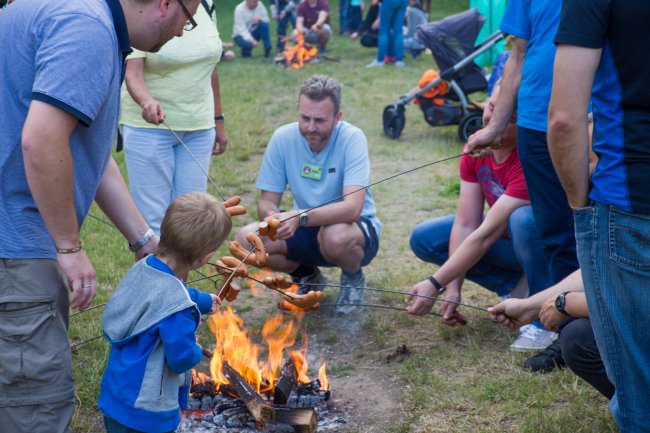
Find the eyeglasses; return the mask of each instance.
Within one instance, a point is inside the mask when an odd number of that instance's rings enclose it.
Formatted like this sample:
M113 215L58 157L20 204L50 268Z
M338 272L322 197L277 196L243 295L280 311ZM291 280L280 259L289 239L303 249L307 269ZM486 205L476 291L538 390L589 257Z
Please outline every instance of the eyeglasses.
M194 19L192 15L184 4L182 0L178 0L179 3L183 11L188 19L185 24L183 28L186 31L190 31L197 27L198 25L196 21Z

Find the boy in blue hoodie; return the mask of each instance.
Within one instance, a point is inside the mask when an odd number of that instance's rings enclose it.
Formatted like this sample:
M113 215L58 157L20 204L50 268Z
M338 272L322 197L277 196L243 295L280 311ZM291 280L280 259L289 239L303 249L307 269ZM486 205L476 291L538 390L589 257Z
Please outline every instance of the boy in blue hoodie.
M135 264L120 282L106 306L103 316L104 336L112 345L101 385L98 407L103 413L107 433L161 433L174 431L180 423L180 407L186 405L190 382L189 370L201 360L202 348L196 342L195 332L202 314L215 312L219 300L216 296L189 288L184 283L190 270L199 268L207 262L227 237L232 227L231 219L222 203L206 193L189 193L177 197L168 208L162 222L160 241L155 255L151 255Z

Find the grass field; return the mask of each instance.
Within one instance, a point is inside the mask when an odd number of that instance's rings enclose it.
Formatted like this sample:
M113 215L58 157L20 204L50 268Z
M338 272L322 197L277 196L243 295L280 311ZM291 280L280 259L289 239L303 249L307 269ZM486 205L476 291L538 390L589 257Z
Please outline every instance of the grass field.
M341 326L323 312L306 317L305 326L313 342L328 356L334 391L351 401L364 391L350 391L353 382L365 380L383 384L390 377L390 393L374 396L376 404L360 408L366 412L342 432L617 432L604 398L567 370L543 376L527 373L520 368L525 356L512 354L508 347L514 335L490 321L483 312L464 309L471 322L465 327L450 329L433 317L415 318L400 312L370 311L359 318L360 328ZM391 67L367 69L363 66L373 59L375 53L346 38L336 37L327 55L340 61L324 61L292 72L276 66L256 52L252 59L240 59L218 66L230 145L226 154L213 160L210 174L225 196L240 194L250 214L236 219L237 228L253 220L257 191L253 185L266 143L277 126L296 120L295 104L299 83L312 74L328 74L343 82L343 118L361 128L367 136L375 181L428 162L460 153L461 147L455 127L431 129L424 121L418 107L408 106L406 126L400 140L390 140L382 135L381 118L383 107L416 85L422 71L434 65L432 58L426 55L414 60L407 56L405 69ZM454 160L384 182L373 189L379 216L385 225L379 256L365 269L369 286L404 291L433 272L432 267L416 260L407 244L413 225L428 218L453 212L458 189L457 164ZM104 303L123 274L129 269L134 259L115 228L89 217L82 228L83 242L96 269L99 289L95 304ZM73 357L79 407L74 420L74 432L103 432L96 405L101 377L109 347L101 338L81 345ZM259 330L264 319L275 311L275 298L266 292L256 299L244 292L234 305L252 331ZM86 341L101 334L101 307L71 317L70 335L74 342ZM237 0L227 0L216 4L222 40L231 41L232 13ZM476 285L465 283L463 302L483 306L493 305L498 299ZM466 0L433 0L432 20L466 9ZM403 307L401 296L367 293L370 302ZM397 362L388 363L386 356L405 344L410 352ZM201 282L198 287L211 291L212 284ZM106 219L95 206L91 215ZM211 337L204 332L200 340L208 343ZM337 282L338 270L327 274ZM123 167L123 153L115 156ZM339 11L334 0L331 11ZM327 298L334 300L335 290Z

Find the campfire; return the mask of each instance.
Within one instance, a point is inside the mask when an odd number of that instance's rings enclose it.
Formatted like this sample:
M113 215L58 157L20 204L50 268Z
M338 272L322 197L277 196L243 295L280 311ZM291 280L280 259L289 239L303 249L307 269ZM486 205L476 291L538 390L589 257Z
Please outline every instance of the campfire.
M301 33L297 33L295 45L287 43L285 47L284 55L277 58L276 63L285 65L287 68L294 69L301 68L304 64L316 59L318 52L318 48L304 43L304 35Z
M310 379L307 358L308 338L304 332L299 349L295 349L303 313L279 314L269 319L264 325L260 333L265 345L258 345L252 341L242 319L229 306L224 310L218 312L208 320L208 326L216 341L214 351L204 349L204 355L209 358L209 374L193 370L190 406L190 412L194 417L203 418L207 415L212 422L224 416L224 424L228 425L232 416L240 421L247 416L259 430L269 426L269 431L283 431L276 428L278 423L290 426L296 431L315 432L318 424L314 408L330 399L329 383L326 372L326 362L322 363L318 371L318 378Z

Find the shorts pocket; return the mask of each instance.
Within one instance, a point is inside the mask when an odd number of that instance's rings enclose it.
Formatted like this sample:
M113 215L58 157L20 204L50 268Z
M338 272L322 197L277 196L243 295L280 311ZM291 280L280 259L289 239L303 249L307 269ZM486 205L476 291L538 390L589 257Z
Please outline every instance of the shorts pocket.
M8 391L11 386L11 393L21 393L21 390L42 387L53 383L65 372L63 367L65 357L69 355L69 348L65 326L56 319L54 299L43 299L39 301L23 302L15 302L0 304L0 387L4 387Z

